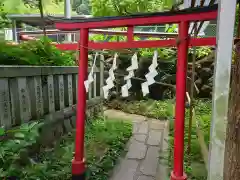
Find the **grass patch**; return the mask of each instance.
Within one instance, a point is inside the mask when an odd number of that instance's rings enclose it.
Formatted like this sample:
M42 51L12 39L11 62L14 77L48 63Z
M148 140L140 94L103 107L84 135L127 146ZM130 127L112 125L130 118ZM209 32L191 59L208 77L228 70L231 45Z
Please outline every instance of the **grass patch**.
M188 125L189 117L189 109L186 109L185 124L184 142L185 142L185 151L184 163L185 171L188 175L188 177L192 180L206 180L207 178L207 172L205 168L204 162L202 157L201 150L198 140L196 132L196 127L194 121L193 124L191 138L192 138L191 143L191 153L188 157L187 152L188 135L188 131L189 123ZM210 131L211 109L211 101L203 101L199 100L201 101L196 102L195 110L196 114L196 119L200 121L201 123L201 129L203 133L207 147L209 144ZM173 159L174 137L174 121L170 121L169 142L169 158L168 156L169 167L173 168ZM191 162L191 166L188 165L189 160Z
M112 101L107 103L106 105L110 108L119 110L123 111L127 113L136 114L146 116L152 118L159 119L163 119L172 115L171 109L172 111L172 106L171 101L157 101L151 100L131 101L126 101L114 100Z
M126 143L131 135L132 129L132 125L128 122L124 121L112 120L104 120L100 118L95 120L90 124L86 125L85 141L85 145L87 162L88 166L87 175L90 180L107 180L109 176L109 172L111 171L119 157L123 151ZM71 161L73 157L74 147L74 133L70 133L62 138L59 142L58 141L53 149L46 149L37 156L38 157L31 158L31 163L26 166L22 167L17 166L16 164L12 164L8 169L3 169L0 167L1 172L0 177L15 175L22 179L33 180L39 179L43 180L48 179L64 180L71 179Z

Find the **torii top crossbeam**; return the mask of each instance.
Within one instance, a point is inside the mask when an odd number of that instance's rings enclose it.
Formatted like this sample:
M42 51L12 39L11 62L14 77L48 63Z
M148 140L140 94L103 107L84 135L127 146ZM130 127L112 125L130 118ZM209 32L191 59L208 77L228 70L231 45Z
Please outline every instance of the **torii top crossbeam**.
M148 13L117 17L102 17L92 18L76 21L78 20L71 20L63 19L59 20L55 19L57 29L62 30L80 30L80 42L71 44L58 44L57 47L61 49L70 50L77 50L79 47L80 53L80 57L78 85L77 121L76 128L75 153L73 162L72 163L72 169L73 179L85 180L85 169L84 150L84 134L86 99L86 91L84 86L84 82L87 78L88 60L88 49L112 49L135 48L142 48L165 47L177 46L177 57L178 55L177 63L176 86L176 101L174 145L174 168L171 174L171 180L186 180L187 177L183 171L184 139L185 100L186 86L186 81L188 46L216 46L216 37L208 38L193 38L189 37L189 22L216 20L218 14L217 10L219 5L214 5L212 6L187 9L179 11L154 13ZM170 24L177 23L179 31L177 41L176 39L145 41L134 41L134 31L133 33L134 26L145 25L166 24L166 23ZM124 42L93 42L89 41L89 29L94 28L108 28L111 27L127 27L127 40Z
M175 23L177 24L184 21L189 22L203 21L216 20L217 16L217 5L212 5L212 6L196 8L190 8L179 11L162 12L152 13L146 13L122 16L99 17L84 19L77 20L65 19L53 19L56 24L56 28L60 30L78 30L83 29L119 27L128 27L127 34L128 38L126 42L89 42L87 46L91 49L111 49L134 48L138 48L163 47L167 47L176 46L176 39L163 40L145 41L134 41L133 36L134 36L133 27L135 26L165 24L171 24ZM216 45L216 40L213 36L208 38L191 38L188 46L211 46ZM56 46L61 49L68 50L77 50L77 44L60 44Z

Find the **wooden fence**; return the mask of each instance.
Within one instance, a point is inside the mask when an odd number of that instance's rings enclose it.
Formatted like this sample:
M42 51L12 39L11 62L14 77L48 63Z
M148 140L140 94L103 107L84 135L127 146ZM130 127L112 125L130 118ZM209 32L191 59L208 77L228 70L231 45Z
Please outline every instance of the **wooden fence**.
M76 104L77 100L78 67L42 66L0 66L0 127L3 127L7 129L30 121L42 118L47 115L63 110L66 108L72 107ZM103 84L103 70L100 71L100 68L95 68L94 73L95 81L90 87L88 95L88 100L102 96L101 95L100 88Z

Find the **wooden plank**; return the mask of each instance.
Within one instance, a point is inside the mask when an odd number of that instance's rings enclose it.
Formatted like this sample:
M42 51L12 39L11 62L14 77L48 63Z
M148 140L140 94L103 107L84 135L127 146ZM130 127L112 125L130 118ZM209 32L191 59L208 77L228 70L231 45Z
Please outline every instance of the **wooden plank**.
M64 80L63 75L58 75L54 76L54 84L55 100L55 105L57 110L59 110L64 109L65 105L64 92Z
M11 109L12 122L12 126L16 125L20 125L21 123L20 114L20 110L18 98L18 92L17 79L15 78L9 78L10 97Z
M100 96L103 97L104 96L102 87L104 86L104 56L102 55L100 55Z
M72 80L73 78L72 74L71 74L64 76L64 86L65 92L64 90L65 94L65 105L66 107L74 105L73 104L73 80Z
M43 94L42 81L41 76L34 76L36 77L31 77L29 80L30 97L32 105L32 109L31 113L33 118L35 119L39 119L44 113L43 106Z
M4 79L0 79L0 127L9 128L10 128L12 124L11 113L10 101L9 86L8 79L6 78L2 78Z
M91 83L90 85L89 83L89 87L87 95L87 100L91 99L93 97L93 93L92 89L93 87L93 83ZM92 70L93 62L94 61L91 61L89 62L90 66L90 70L91 68ZM88 76L89 74L91 71L91 70L88 72Z
M78 95L78 74L75 75L76 89L76 101L77 103Z
M194 107L192 110L193 111L192 115L193 113L193 121L195 121L196 127L196 132L198 139L199 144L201 149L202 156L207 170L208 168L208 155L209 153L208 148L205 142L203 133L200 127L200 124L196 118L195 111Z
M77 94L77 86L78 74L74 74L72 75L73 77L72 85L73 93L73 103L76 104Z
M88 100L91 99L92 99L93 92L92 89L93 85L92 87L93 84L92 83L89 85L88 96Z
M60 109L64 109L65 106L64 101L64 82L63 75L59 75L58 78L59 76L59 97Z
M48 77L47 75L47 86L48 90L47 88L48 92L48 105L49 113L54 112L55 112L55 98L54 93L55 95L54 90L54 88L53 75L49 75Z
M22 122L28 122L31 118L31 111L30 96L28 87L27 82L27 78L25 77L20 77L18 78L17 79L18 89L19 101L20 113L20 117Z
M95 71L93 77L94 77L93 90L93 97L94 99L97 95L97 76Z

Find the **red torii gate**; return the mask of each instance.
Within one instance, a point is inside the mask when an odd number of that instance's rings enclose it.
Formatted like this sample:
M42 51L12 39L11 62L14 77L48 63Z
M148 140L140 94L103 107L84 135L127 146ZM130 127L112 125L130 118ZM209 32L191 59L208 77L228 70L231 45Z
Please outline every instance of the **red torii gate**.
M212 6L186 9L174 12L163 12L151 13L137 14L126 16L97 17L81 20L66 20L68 19L55 20L57 29L65 31L74 30L80 30L80 43L62 44L56 44L57 47L63 50L76 50L79 46L80 54L79 74L78 83L78 93L77 114L75 148L75 154L72 163L72 179L85 180L85 168L86 170L84 155L84 134L85 120L86 98L86 93L84 83L87 77L88 61L88 49L97 49L95 50L105 49L142 48L165 47L170 47L177 46L177 55L178 59L177 64L176 89L175 129L174 138L174 167L171 176L171 180L186 180L187 176L184 172L183 162L184 152L184 129L185 107L186 79L188 46L216 46L216 37L200 38L190 38L188 32L190 22L214 20L217 18L217 12L218 6L214 5ZM167 24L165 23L171 24L175 23L179 25L179 35L177 39L145 41L134 41L134 31L133 33L134 26L147 25ZM127 42L93 42L89 41L89 29L96 28L109 28L112 27L127 27Z

